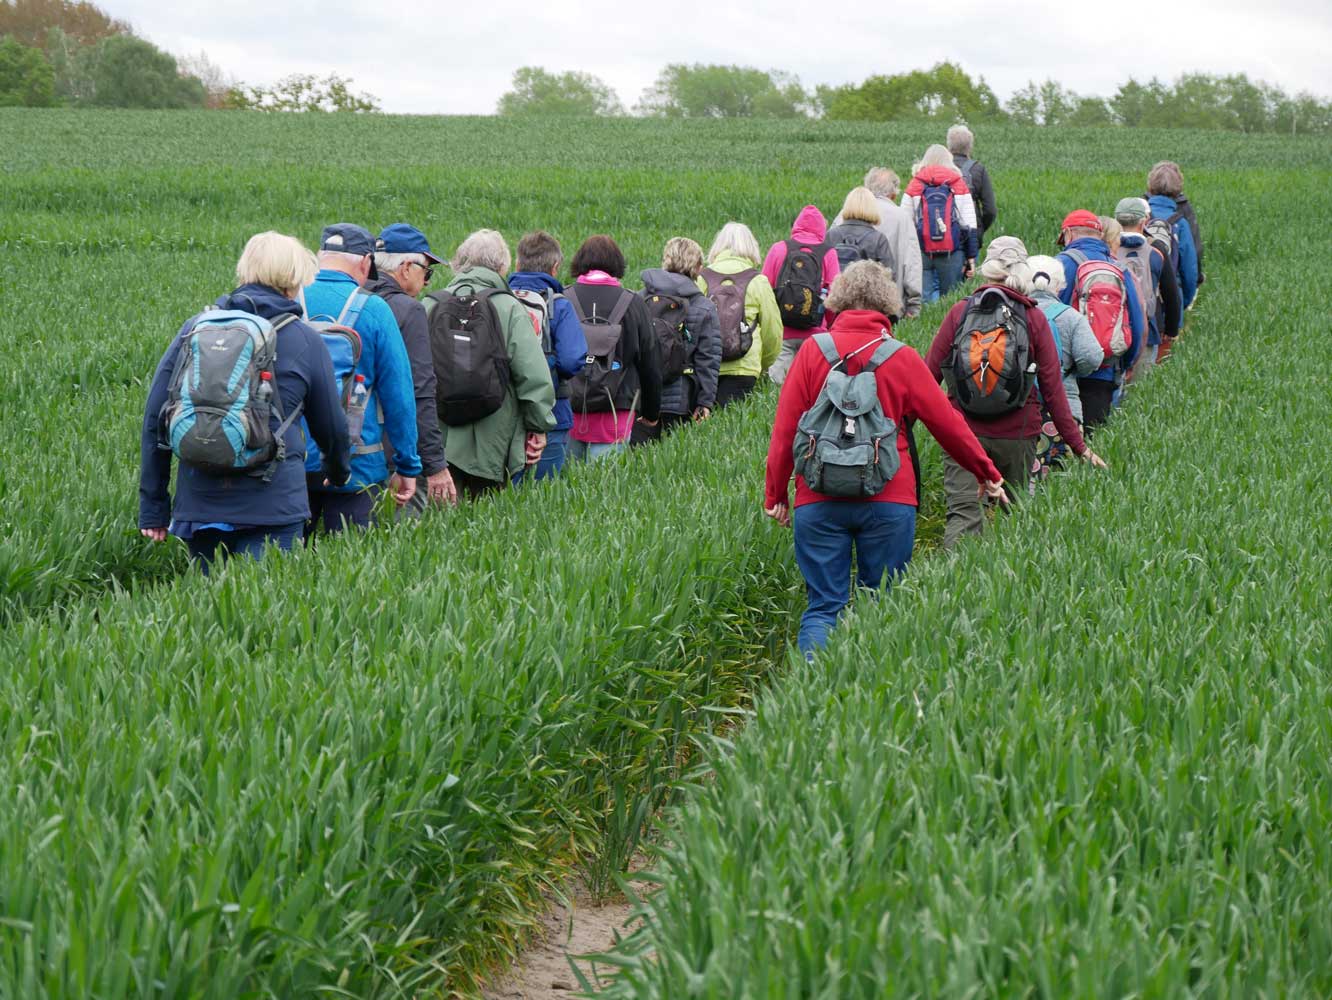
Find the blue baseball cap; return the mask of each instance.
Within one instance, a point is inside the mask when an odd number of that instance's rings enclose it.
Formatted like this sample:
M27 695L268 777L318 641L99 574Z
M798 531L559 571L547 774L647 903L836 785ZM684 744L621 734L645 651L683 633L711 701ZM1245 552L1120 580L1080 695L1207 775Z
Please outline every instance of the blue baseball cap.
M384 228L376 241L376 248L379 252L399 254L412 253L422 254L431 264L440 264L442 260L431 252L427 238L420 230L406 223L395 223Z
M321 251L339 252L357 256L370 256L371 260L369 276L371 280L377 279L378 274L373 257L375 250L375 239L365 227L349 223L338 223L326 227L321 236L320 247Z

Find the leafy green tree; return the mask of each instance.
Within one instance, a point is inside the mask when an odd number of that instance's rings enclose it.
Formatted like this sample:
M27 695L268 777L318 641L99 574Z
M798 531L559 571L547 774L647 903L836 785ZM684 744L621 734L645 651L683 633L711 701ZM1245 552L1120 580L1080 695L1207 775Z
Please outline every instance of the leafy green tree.
M254 110L278 112L323 112L376 113L381 110L377 97L366 93L354 93L351 89L352 80L333 73L321 79L313 74L292 74L270 87L254 86L234 86L219 106L233 110Z
M1078 97L1075 106L1068 117L1066 123L1071 126L1088 127L1106 126L1114 124L1114 117L1107 101L1103 98L1088 96Z
M181 76L175 58L143 39L128 35L117 35L104 39L85 53L91 60L88 73L92 89L90 104L99 107L148 108L198 108L204 105L205 95L203 86L197 78Z
M653 86L645 91L637 107L638 112L650 116L676 118L799 117L806 114L811 101L795 76L780 72L770 72L748 67L713 64L670 64L662 70Z
M873 121L920 120L949 123L960 120L978 122L1002 120L1005 116L997 98L982 76L975 81L955 63L943 62L927 71L918 70L891 76L874 76L857 85L822 91L819 95L826 115L829 119Z
M1160 125L1164 123L1168 94L1166 86L1154 77L1147 84L1142 84L1131 78L1109 99L1109 105L1119 123L1130 127Z
M24 45L14 38L6 36L0 42L0 106L48 107L56 104L53 68L39 49Z
M1080 97L1055 81L1048 79L1040 84L1031 81L1014 93L1005 106L1009 117L1014 123L1034 125L1054 125L1067 124L1079 105Z
M599 78L584 72L551 73L542 68L528 66L516 70L512 79L511 89L500 98L497 109L499 114L509 116L611 116L624 114L623 106L612 88Z

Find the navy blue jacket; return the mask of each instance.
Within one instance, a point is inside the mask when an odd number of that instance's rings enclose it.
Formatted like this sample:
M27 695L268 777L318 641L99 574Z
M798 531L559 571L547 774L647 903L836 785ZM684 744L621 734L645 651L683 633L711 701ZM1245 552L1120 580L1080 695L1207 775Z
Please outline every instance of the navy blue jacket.
M1179 253L1179 266L1178 275L1183 308L1187 309L1192 303L1197 291L1199 271L1198 252L1189 223L1182 213L1176 200L1166 195L1155 195L1148 199L1152 218L1167 220L1178 211L1182 216L1172 225Z
M570 379L581 371L586 361L587 345L584 333L571 304L565 299L555 299L551 320L551 337L553 352L547 359L553 383L558 391L561 379ZM551 275L540 272L514 272L507 281L511 289L563 294L563 284ZM553 411L556 424L552 431L568 431L573 425L573 414L569 399L557 397Z
M285 433L286 458L268 483L251 475L216 476L184 465L178 471L174 504L169 492L173 453L159 447L159 414L167 400L170 380L180 345L197 317L190 318L175 337L159 363L150 388L142 426L139 525L142 529L166 527L172 522L224 523L239 527L288 525L310 517L305 474L306 440L298 420ZM350 442L329 355L318 333L299 320L287 324L277 333L276 382L285 415L302 405L305 418L324 455L324 474L334 483L344 482L350 471ZM301 316L301 305L267 286L249 284L218 300L217 308L246 311L273 321L287 314ZM279 423L275 414L270 421L275 432Z
M1133 344L1121 357L1108 363L1086 378L1099 380L1116 381L1117 371L1126 371L1133 366L1147 338L1148 332L1144 325L1143 314L1136 289L1136 284L1130 275L1124 275ZM1079 250L1090 260L1112 263L1123 272L1123 267L1112 256L1106 243L1094 237L1082 237L1069 244L1066 250ZM1057 258L1063 266L1065 275L1065 286L1059 297L1062 302L1071 305L1078 262L1065 252L1061 252Z

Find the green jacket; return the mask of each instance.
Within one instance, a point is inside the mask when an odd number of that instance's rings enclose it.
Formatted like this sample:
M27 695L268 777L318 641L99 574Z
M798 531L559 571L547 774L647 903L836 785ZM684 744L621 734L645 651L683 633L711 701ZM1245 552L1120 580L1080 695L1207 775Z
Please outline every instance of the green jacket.
M448 463L474 476L504 482L524 467L524 439L528 432L544 433L556 426L553 411L555 397L549 367L528 313L511 293L491 297L499 318L510 362L510 389L498 411L472 424L456 427L441 425ZM508 292L508 285L499 274L487 268L474 268L458 274L445 290L452 293L474 289L495 288ZM431 295L424 302L427 311L432 311L437 301Z
M759 328L749 351L743 357L720 364L720 375L759 376L769 368L778 357L782 346L783 326L781 314L772 287L765 275L758 273L747 286L745 305L745 321L752 324L758 320ZM726 251L706 267L719 273L730 275L749 269L759 270L758 264ZM696 280L699 286L706 294L706 281L701 276Z

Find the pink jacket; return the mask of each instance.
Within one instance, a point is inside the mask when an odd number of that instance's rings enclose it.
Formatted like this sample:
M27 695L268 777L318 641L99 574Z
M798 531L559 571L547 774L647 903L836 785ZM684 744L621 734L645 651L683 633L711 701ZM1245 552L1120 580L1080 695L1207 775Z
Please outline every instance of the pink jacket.
M827 224L825 218L816 206L807 205L799 213L792 227L791 238L805 246L814 247L826 240ZM775 244L769 250L762 267L762 272L775 290L779 275L787 255L787 244L783 241ZM830 247L825 253L823 261L823 281L825 293L840 272L839 262L835 249ZM810 329L784 327L783 338L803 341L813 334L827 330L833 319L833 314L825 314L823 321L818 327Z

